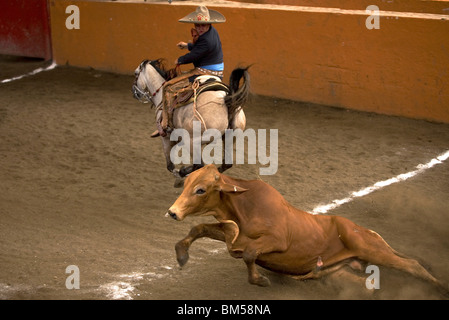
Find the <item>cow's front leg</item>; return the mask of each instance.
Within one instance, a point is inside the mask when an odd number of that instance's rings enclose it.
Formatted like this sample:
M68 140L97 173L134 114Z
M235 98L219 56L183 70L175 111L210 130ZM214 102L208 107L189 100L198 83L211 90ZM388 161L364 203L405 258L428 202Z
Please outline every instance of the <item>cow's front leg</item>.
M249 283L265 287L270 285L270 280L266 277L260 274L257 269L256 266L255 262L259 253L255 250L245 250L242 257L247 266L248 274L248 279Z
M185 238L179 241L175 246L176 254L178 263L181 267L185 265L188 261L189 257L188 251L192 243L196 240L203 237L208 237L216 240L225 241L225 235L220 223L216 223L214 224L201 224L193 227Z
M268 278L264 276L259 273L256 267L256 261L259 260L261 261L266 259L268 256L262 257L260 256L263 255L272 253L277 252L277 253L284 252L288 247L288 242L284 239L277 237L273 235L266 235L258 238L249 242L244 249L242 257L247 266L248 272L248 279L249 283L254 284L261 286L269 286L270 282Z

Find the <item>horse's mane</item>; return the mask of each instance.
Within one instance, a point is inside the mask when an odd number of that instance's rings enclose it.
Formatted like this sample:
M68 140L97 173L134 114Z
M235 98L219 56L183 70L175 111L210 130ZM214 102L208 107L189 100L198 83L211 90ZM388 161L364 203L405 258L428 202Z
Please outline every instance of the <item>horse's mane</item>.
M177 67L171 69L167 69L165 61L165 59L161 58L154 60L150 60L149 62L162 77L167 81L174 78L175 77L180 73L179 68Z

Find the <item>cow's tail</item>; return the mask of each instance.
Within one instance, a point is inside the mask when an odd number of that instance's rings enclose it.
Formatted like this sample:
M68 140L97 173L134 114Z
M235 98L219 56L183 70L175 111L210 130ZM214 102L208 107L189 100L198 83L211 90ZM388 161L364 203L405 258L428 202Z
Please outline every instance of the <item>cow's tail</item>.
M233 70L230 76L229 84L230 92L225 98L225 102L228 108L229 118L230 123L238 111L243 107L248 100L250 93L250 75L248 71L249 67L243 68L239 67Z

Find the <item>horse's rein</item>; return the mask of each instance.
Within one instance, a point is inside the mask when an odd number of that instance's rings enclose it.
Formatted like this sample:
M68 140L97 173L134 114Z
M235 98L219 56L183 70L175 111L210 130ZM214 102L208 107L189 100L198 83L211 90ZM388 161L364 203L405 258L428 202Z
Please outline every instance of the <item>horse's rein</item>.
M148 93L150 93L152 98L153 97L163 88L163 87L167 81L164 81L158 89L152 94L151 93L148 89L148 88L147 86Z

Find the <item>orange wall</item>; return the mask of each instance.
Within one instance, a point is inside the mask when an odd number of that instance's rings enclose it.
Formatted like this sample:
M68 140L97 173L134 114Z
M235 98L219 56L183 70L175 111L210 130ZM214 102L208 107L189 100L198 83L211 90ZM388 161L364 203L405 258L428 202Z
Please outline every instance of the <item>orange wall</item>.
M229 5L221 7L211 7L226 15L227 22L216 26L221 36L225 55L226 79L234 66L251 64L252 87L254 93L366 111L417 118L449 123L449 20L399 17L380 17L380 29L368 30L365 26L366 14L343 12L338 13L295 11L277 9L239 8ZM177 49L176 42L190 38L190 26L176 21L196 8L180 3L172 4L101 2L50 0L53 54L56 63L86 67L131 74L142 59L165 57L170 63L185 52ZM80 30L69 30L64 26L67 15L64 8L75 3L80 9Z
M380 9L385 11L418 12L444 14L448 14L449 0L237 0L237 2L263 4L272 4L317 7L329 7L347 9L364 9L370 5L377 5Z

